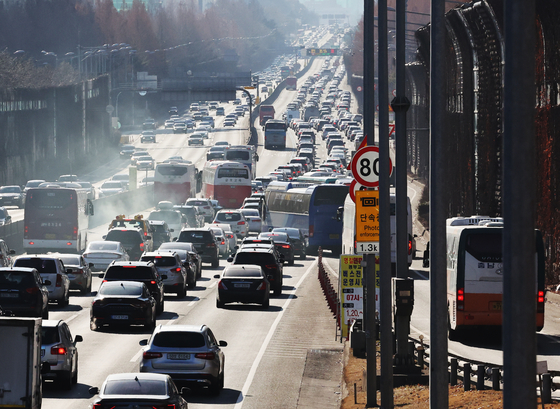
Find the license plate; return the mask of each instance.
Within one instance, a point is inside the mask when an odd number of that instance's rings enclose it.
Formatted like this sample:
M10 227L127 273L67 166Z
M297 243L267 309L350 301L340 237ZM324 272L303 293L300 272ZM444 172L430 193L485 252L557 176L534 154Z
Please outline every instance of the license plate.
M331 239L339 239L340 235L339 237L339 234L330 234L329 237Z
M111 318L115 320L128 320L128 315L112 315Z
M168 359L175 360L189 360L190 358L190 354L180 353L170 353L172 354L167 354Z
M56 239L56 234L45 234L45 239Z
M0 293L0 297L3 298L18 298L18 293Z
M234 288L250 288L250 284L248 283L234 283Z
M496 311L501 311L502 309L502 302L490 302L491 310Z

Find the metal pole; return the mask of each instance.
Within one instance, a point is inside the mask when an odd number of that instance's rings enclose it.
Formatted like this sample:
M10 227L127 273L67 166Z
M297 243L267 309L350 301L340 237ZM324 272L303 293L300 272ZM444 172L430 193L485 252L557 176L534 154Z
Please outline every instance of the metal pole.
M447 334L447 323L446 248L446 207L443 199L444 195L443 142L445 135L445 40L446 36L445 21L445 0L432 0L430 39L431 43L430 50L430 180L430 205L429 214L430 236L430 335L431 341L429 375L430 409L448 408L448 393L447 353L448 349Z
M516 1L506 0L504 6L505 54L504 87L503 179L503 213L504 217L503 246L503 327L504 409L531 407L536 401L535 379L536 375L536 283L535 258L536 176L535 119L535 30L535 0Z
M396 247L397 253L396 266L398 278L408 278L408 242L409 241L407 223L407 143L406 116L410 103L405 94L405 69L406 59L405 48L406 0L397 0L396 6L396 96L391 103L395 113L396 149L395 183L396 187ZM406 345L396 352L400 355L407 356Z
M380 294L381 348L381 407L385 409L393 408L394 404L393 393L393 346L392 313L391 270L390 221L390 178L388 110L388 57L387 10L387 0L378 0L378 84L379 126L378 131L379 153L379 172L380 222Z
M375 284L375 254L367 254L366 259L367 272L366 273L365 310L364 318L366 341L367 367L367 400L366 407L377 407L377 369L376 346L376 316L375 295L376 291ZM375 105L374 96L374 21L374 0L364 0L364 117L364 129L368 145L374 145L374 109Z

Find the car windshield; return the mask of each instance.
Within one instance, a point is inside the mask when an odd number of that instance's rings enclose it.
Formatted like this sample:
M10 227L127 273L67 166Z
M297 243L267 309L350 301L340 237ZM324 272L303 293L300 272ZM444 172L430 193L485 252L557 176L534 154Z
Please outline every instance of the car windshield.
M192 243L188 243L182 242L183 243L172 242L168 242L166 243L162 243L159 248L161 250L163 249L176 251L179 249L189 251L193 251Z
M221 212L217 214L216 219L220 221L226 222L231 222L240 221L242 218L241 214L237 213L233 213Z
M166 382L158 380L137 379L124 379L108 381L103 392L104 395L167 395L167 387Z
M168 267L175 266L176 264L176 260L174 257L158 256L142 256L140 261L148 261L153 262L155 266L160 267Z
M241 210L243 214L243 215L247 217L247 216L252 217L259 217L259 213L258 210L248 209L243 209Z
M48 345L56 343L60 341L58 329L57 327L48 327L42 326L41 331L41 341L42 345Z
M253 268L249 269L238 268L234 269L228 269L224 272L223 276L226 277L262 277L262 274L260 270Z
M5 289L22 289L26 288L35 287L35 281L31 273L27 272L22 272L15 270L17 271L6 271L0 272L0 288Z
M22 190L18 187L16 186L7 186L5 187L1 187L0 189L0 193L20 193L21 191Z
M181 224L181 213L177 211L173 210L162 210L158 211L152 211L148 217L148 220L158 220L166 222L168 225L175 224Z
M138 244L142 242L142 239L137 231L128 231L116 230L112 230L107 234L106 239L110 241L116 241L120 242L124 244Z
M206 243L209 232L205 231L182 231L180 234L178 241L182 242L201 243Z
M120 182L104 182L102 186L101 185L101 189L122 188L122 183Z
M271 233L273 232L269 233L263 233L259 234L259 238L269 238L275 241L288 241L288 237L286 233L277 232Z
M89 251L117 251L118 249L118 245L117 243L109 242L92 242L88 247L86 251L86 253Z
M290 228L281 228L279 229L275 229L274 228L273 233L282 232L287 234L290 238L294 238L299 239L300 235L299 234L299 230Z
M164 332L160 332L155 335L153 340L152 345L159 347L178 348L200 348L205 346L204 338L202 334L197 332L175 331L166 331Z
M57 271L55 261L51 259L31 258L23 258L15 260L14 266L21 267L25 267L34 268L40 273L56 273Z
M264 253L248 251L246 252L237 252L235 259L234 264L254 264L262 266L265 265L274 264L276 263L272 260L274 256L269 253Z
M138 279L153 279L152 269L149 267L133 265L113 266L108 269L105 275L105 279L109 278L114 280L115 279L127 279L131 278Z
M207 202L209 201L199 200L187 200L187 203L185 203L189 205L200 206L207 206L211 205Z
M78 256L68 255L70 256L60 256L61 259L64 264L68 266L69 265L80 265L80 257Z
M120 284L116 285L112 283L102 285L99 289L98 294L103 295L113 295L134 296L138 296L142 294L142 287L137 285L129 285L131 284L121 282Z

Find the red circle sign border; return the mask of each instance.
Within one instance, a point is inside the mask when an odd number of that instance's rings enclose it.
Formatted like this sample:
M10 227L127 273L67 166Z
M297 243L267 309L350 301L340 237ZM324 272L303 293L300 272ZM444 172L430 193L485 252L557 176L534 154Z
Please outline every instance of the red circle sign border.
M367 152L376 151L379 155L379 148L376 146L365 146L356 152L351 162L351 168L352 174L355 180L362 185L368 187L377 187L379 184L379 180L375 182L367 182L358 174L357 169L358 162L362 155ZM390 169L389 174L390 176L392 173L393 168L391 159L389 158Z

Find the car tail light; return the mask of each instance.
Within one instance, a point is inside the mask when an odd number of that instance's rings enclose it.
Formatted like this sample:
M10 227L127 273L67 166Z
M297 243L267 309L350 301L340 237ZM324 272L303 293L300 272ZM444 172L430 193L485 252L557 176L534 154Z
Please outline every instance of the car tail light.
M163 356L162 353L156 352L152 352L146 351L144 352L143 353L143 359L151 359L160 358Z
M245 225L245 221L240 221L236 224L239 225Z
M205 206L202 208L206 209L210 209L212 207L208 206Z
M266 265L264 266L268 269L277 269L277 267L274 263L274 265Z
M144 243L140 243L140 245L139 246L142 251L143 251L145 246Z
M209 243L205 246L210 247L215 247L216 245L216 244L212 242L213 243Z
M77 274L82 274L83 276L84 272L83 269L79 269L74 273Z
M212 360L216 357L214 352L208 352L204 353L199 353L195 354L195 358L208 360Z
M228 290L228 289L225 285L221 279L218 284L218 289L224 290Z
M39 288L37 287L30 287L25 290L25 291L30 294L35 294L39 292Z
M292 246L288 245L283 245L280 247L288 249Z
M314 225L309 225L309 237L313 237L314 235Z
M155 285L156 283L157 282L153 280L151 281L150 282L151 285Z
M219 221L215 221L212 223L217 224L219 223Z
M170 270L173 272L179 272L182 270L180 269L182 268L178 267Z
M258 291L266 290L266 285L264 281L262 282L261 282L257 288L257 292Z
M459 288L457 292L457 310L464 310L464 288Z
M544 311L544 303L545 299L544 295L544 291L538 291L537 298L537 313L543 313Z
M59 274L57 274L56 283L56 287L61 287L62 283L62 276Z
M54 355L65 355L67 352L67 348L64 346L60 344L59 344L52 347L51 348L51 354Z
M73 239L77 239L78 232L78 228L79 227L75 226L73 228Z
M221 243L223 245L225 245L225 240L222 240Z

